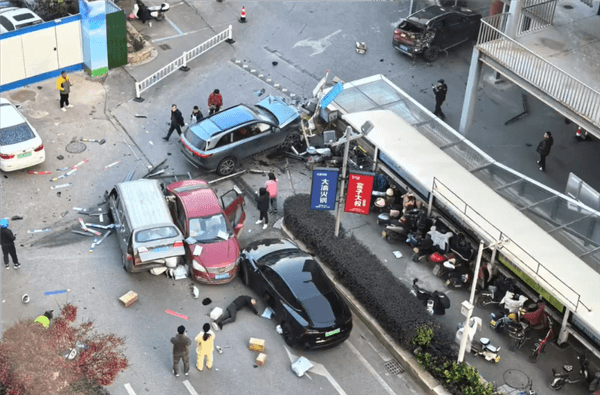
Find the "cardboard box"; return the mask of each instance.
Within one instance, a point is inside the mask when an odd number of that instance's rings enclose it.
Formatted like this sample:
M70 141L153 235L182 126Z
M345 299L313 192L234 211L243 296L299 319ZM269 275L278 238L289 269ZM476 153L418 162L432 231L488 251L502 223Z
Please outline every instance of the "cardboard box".
M256 362L255 362L257 366L264 366L264 365L266 361L267 355L263 353L259 353L259 354L256 359Z
M265 351L265 340L261 339L254 338L250 338L249 345L249 349L253 351L261 352L261 353Z
M129 291L129 292L119 298L119 300L124 307L128 307L136 301L138 300L138 294L132 291Z

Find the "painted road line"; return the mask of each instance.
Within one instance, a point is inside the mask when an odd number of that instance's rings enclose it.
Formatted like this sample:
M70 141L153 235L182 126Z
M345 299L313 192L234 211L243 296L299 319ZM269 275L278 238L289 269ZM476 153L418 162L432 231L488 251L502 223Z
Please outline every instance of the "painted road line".
M335 388L339 395L347 395L345 391L341 387L322 364L309 360L309 362L314 366L308 372L323 376L329 381L331 385ZM290 360L293 363L297 361L299 357L291 353L289 349L284 346ZM307 375L307 373L304 374Z
M350 349L358 358L369 371L377 380L380 384L386 391L389 395L397 395L392 389L369 363L350 341L346 341L346 343Z
M199 395L197 391L196 391L188 380L185 380L183 383L184 385L187 389L191 395Z
M175 38L182 37L187 35L192 34L206 30L210 29L208 28L204 28L198 30L181 34L165 37L152 40L152 42L156 43L159 42L169 40Z
M183 35L184 34L180 28L173 22L167 17L165 17L165 19L173 28L179 35Z
M129 395L136 395L136 394L129 383L126 383L124 386Z

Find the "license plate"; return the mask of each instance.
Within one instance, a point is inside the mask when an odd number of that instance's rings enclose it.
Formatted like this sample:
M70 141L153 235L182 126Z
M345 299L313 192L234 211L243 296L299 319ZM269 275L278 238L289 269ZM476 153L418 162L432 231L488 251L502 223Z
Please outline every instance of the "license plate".
M331 331L325 333L325 337L329 337L333 335L335 335L339 333L340 333L340 328L336 328L338 329L335 329Z
M401 49L405 51L409 51L409 48L405 46L401 45L400 48Z
M228 273L222 273L224 274L219 274L215 275L215 279L218 280L222 279L226 279L230 277L230 274Z
M21 154L16 157L18 158L23 158L28 157L32 155L32 152L28 152L28 153Z
M166 246L162 246L164 247L158 247L153 249L153 252L163 252L168 250L168 247Z

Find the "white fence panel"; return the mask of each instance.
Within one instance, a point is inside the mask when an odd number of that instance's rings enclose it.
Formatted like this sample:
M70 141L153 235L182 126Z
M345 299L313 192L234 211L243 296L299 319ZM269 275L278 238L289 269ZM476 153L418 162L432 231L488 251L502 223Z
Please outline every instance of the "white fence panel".
M4 39L0 42L0 85L11 83L26 78L22 41L22 37L18 36Z
M25 57L25 71L27 77L31 77L58 69L58 62L56 36L54 27L31 32L22 36L23 49Z
M77 64L82 63L83 61L81 30L81 24L80 20L75 22L69 23L56 26L56 37L58 52L58 62L59 68L63 68Z

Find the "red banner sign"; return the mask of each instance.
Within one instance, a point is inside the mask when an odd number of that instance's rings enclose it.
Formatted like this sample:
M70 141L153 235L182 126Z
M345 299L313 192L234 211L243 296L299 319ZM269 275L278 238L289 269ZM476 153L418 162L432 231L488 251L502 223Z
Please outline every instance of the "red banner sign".
M371 200L374 175L370 174L356 173L350 173L345 206L345 212L367 215L369 214Z

